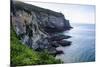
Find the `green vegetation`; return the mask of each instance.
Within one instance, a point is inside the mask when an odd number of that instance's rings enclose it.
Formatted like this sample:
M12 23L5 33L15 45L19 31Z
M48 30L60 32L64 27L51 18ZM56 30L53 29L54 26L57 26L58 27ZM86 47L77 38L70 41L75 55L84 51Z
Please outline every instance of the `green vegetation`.
M63 63L59 60L55 59L52 55L48 54L48 52L38 52L34 51L30 48L24 44L21 43L18 38L19 38L16 34L14 30L11 29L11 66L27 65L34 65L47 64L52 64Z

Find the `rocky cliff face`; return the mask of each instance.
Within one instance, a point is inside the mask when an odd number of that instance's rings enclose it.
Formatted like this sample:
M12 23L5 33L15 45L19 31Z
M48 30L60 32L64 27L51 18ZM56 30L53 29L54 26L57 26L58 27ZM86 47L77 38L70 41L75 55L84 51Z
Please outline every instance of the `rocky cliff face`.
M25 44L29 46L29 47L34 49L35 50L42 51L40 50L45 50L45 49L52 53L55 53L56 49L54 48L60 45L58 44L66 44L67 46L67 42L69 45L69 42L63 41L62 40L70 37L58 34L64 31L69 30L71 27L69 23L69 22L70 21L65 19L63 14L62 13L58 13L47 9L42 8L32 5L20 2L15 1L11 3L11 28L14 28L15 31L19 37L20 41Z

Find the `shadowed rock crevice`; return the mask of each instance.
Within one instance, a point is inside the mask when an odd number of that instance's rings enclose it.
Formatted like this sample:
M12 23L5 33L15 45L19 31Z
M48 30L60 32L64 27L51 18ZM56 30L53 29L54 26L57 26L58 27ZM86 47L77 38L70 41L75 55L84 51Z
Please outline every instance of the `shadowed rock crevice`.
M67 21L62 13L55 12L51 10L42 8L29 4L23 3L24 2L15 1L13 2L11 2L11 23L14 28L15 31L18 36L19 36L20 40L22 43L27 45L34 50L38 51L42 51L47 50L49 53L54 54L58 54L63 53L62 51L58 51L57 52L56 47L63 46L68 46L72 43L71 42L63 40L63 39L67 39L71 37L71 36L60 35L59 33L61 33L67 30L69 30L73 27L71 27L68 19Z

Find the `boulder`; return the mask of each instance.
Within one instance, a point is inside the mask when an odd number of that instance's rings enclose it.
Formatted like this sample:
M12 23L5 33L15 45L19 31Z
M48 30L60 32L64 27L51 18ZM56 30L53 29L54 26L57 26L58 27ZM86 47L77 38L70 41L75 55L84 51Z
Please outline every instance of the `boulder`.
M59 41L63 39L67 39L72 37L71 36L65 35L61 34L63 35L59 34L61 35L57 34L54 34L56 35L52 35L50 38L51 41Z
M70 41L63 40L56 42L62 46L70 46L72 42Z
M63 54L65 53L61 50L57 50L56 53L56 55Z

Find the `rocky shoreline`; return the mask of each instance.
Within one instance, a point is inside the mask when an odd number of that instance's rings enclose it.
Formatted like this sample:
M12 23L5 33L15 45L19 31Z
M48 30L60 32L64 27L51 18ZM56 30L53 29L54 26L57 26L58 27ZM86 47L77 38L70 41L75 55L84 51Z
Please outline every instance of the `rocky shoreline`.
M49 52L49 53L53 55L61 54L64 52L56 49L56 48L60 46L70 46L72 42L64 40L65 39L71 38L71 36L66 36L62 34L61 33L65 31L69 30L73 27L71 27L68 19L67 21L62 13L55 12L48 9L41 8L36 6L32 5L17 1L13 1L15 2L11 2L11 24L13 27L16 33L19 38L19 39L22 43L27 45L34 50L37 51L42 52L40 51L45 51L45 50Z

